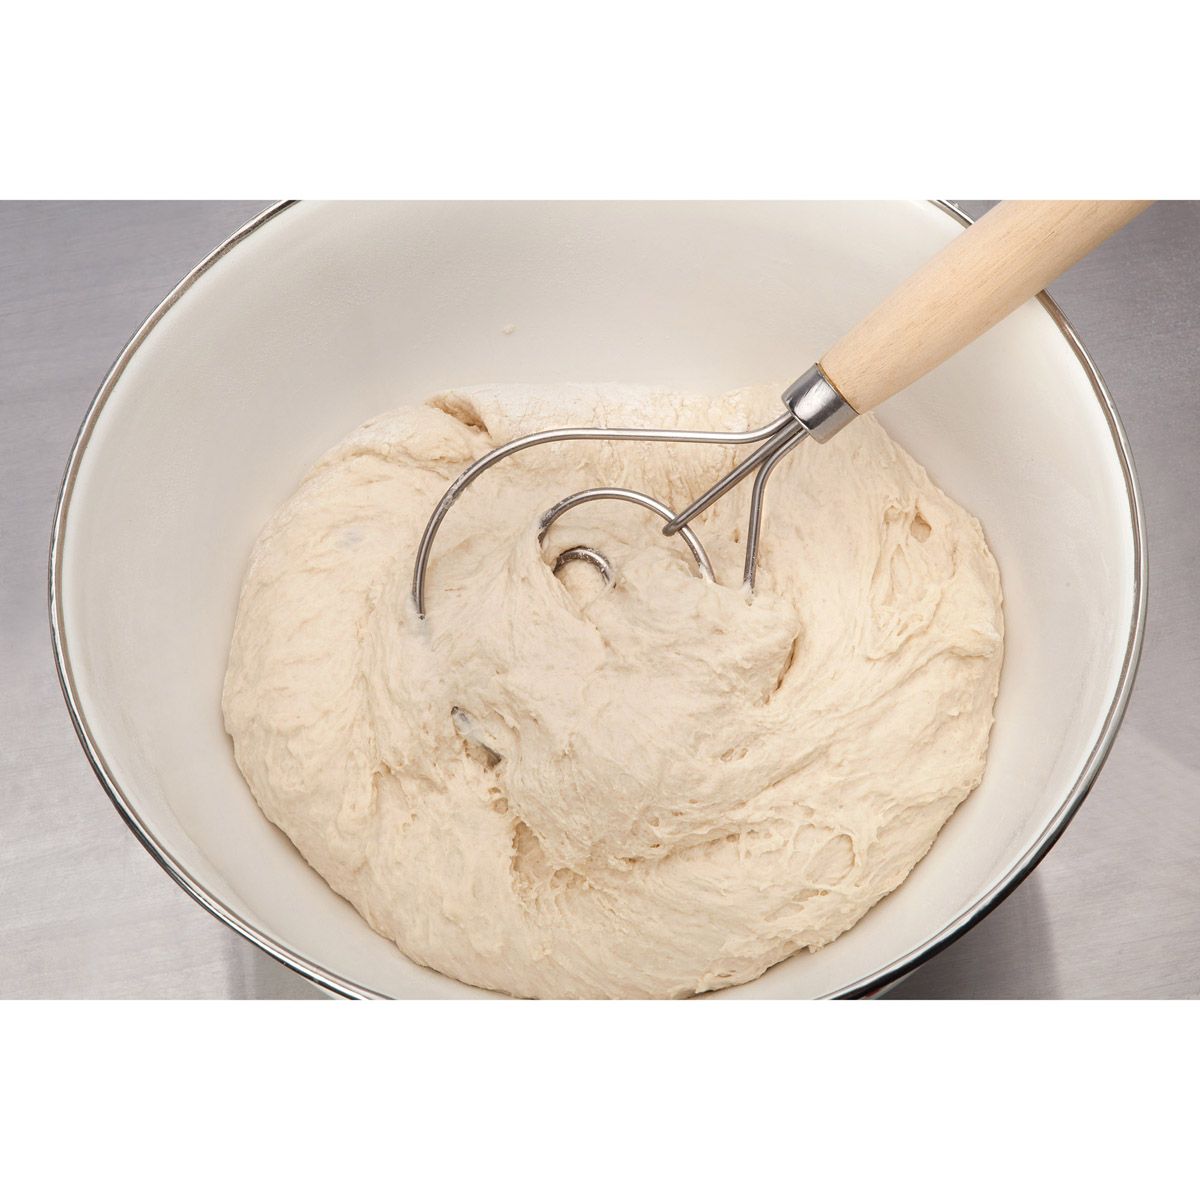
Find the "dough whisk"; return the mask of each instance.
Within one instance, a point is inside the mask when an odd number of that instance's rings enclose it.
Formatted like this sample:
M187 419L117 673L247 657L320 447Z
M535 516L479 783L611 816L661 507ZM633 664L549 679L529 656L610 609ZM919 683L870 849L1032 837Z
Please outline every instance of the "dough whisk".
M540 432L510 441L476 461L456 478L435 507L417 548L411 593L420 618L426 617L426 573L436 534L455 500L485 471L518 452L560 441L592 440L757 445L738 465L678 513L651 495L623 488L596 487L569 495L542 514L537 531L540 540L558 518L579 505L600 500L618 500L642 506L663 519L662 534L681 536L702 576L714 581L712 562L689 523L748 475L754 474L743 571L744 584L753 591L766 485L775 465L807 436L824 444L856 416L870 411L972 342L1145 209L1147 201L1008 201L997 206L917 271L783 392L784 411L774 422L749 432L725 432L624 428L565 428ZM589 562L611 584L616 573L602 551L581 544L561 552L554 565L555 573L569 561Z

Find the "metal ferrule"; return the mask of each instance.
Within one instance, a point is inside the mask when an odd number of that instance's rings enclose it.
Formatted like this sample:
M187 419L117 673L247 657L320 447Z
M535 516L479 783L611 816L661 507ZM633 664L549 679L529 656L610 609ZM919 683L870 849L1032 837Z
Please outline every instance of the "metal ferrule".
M819 364L815 364L799 378L783 393L783 401L794 417L817 442L825 443L859 414L842 396L821 370Z

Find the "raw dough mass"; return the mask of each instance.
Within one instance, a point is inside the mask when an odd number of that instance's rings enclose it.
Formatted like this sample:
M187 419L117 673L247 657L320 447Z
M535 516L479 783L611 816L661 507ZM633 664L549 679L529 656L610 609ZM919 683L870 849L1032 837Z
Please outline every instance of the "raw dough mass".
M419 622L409 596L415 544L433 506L458 471L499 443L538 429L581 423L740 430L776 417L780 388L754 388L715 398L611 385L545 388L480 388L447 393L369 421L319 462L257 540L241 598L222 703L239 765L260 805L329 884L412 959L471 984L532 997L677 997L748 981L801 948L817 949L838 937L902 882L982 776L1003 649L999 574L977 521L944 495L870 416L857 420L825 446L806 442L777 468L768 490L757 594L751 599L739 584L750 487L739 486L694 523L723 585L704 582L678 538L662 538L652 513L616 501L587 505L563 516L540 548L534 531L539 514L567 493L604 484L642 489L678 509L734 464L734 448L573 443L526 451L486 472L451 511L436 543L427 588L429 620ZM583 562L551 573L558 551L580 542L597 546L619 570L614 588Z

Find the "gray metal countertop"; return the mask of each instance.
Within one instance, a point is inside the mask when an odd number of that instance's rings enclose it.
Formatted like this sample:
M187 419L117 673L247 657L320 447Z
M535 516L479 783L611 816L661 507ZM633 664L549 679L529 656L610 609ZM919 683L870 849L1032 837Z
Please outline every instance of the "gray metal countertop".
M0 203L0 997L309 997L317 991L227 929L185 896L131 836L95 781L74 737L55 679L45 607L46 557L53 507L68 451L87 405L113 359L148 312L205 253L265 205L257 202L77 203ZM1150 619L1137 689L1111 758L1080 814L1035 874L987 920L892 991L893 997L1200 997L1200 403L1200 203L1161 203L1051 288L1109 383L1129 433L1146 503L1150 542ZM988 206L965 203L974 216Z

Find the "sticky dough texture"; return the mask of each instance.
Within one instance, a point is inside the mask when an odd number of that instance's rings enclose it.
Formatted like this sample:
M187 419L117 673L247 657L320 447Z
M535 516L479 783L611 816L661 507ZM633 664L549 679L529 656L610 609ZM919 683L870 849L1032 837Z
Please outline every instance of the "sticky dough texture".
M678 509L736 461L734 448L577 443L529 450L484 473L451 511L436 544L428 581L429 620L420 623L408 597L415 546L432 507L458 471L496 445L538 429L574 424L746 429L778 415L778 387L704 398L628 386L553 388L483 388L447 393L369 421L319 462L258 538L241 597L222 702L239 765L260 805L329 884L412 959L471 984L531 997L679 997L746 981L802 948L819 949L847 930L904 879L982 776L1003 649L1000 578L978 522L942 493L871 417L859 419L825 446L806 442L777 468L769 486L757 592L751 600L740 586L749 486L728 495L695 523L722 584L704 582L678 538L662 538L652 513L607 501L570 511L538 547L537 516L569 492L605 484L645 490ZM602 549L620 573L611 590L583 563L551 574L557 552L579 542Z

